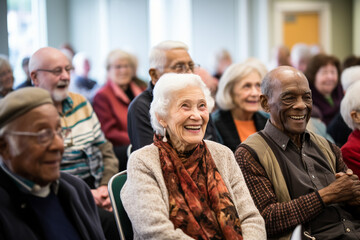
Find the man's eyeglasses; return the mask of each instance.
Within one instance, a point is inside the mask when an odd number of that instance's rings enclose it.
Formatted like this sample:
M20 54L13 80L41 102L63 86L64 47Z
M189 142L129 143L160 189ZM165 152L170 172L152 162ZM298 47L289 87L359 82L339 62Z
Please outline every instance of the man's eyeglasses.
M52 70L46 69L38 69L35 71L40 71L49 72L55 75L56 76L60 76L62 74L63 70L63 68L56 68ZM69 67L65 67L64 69L69 75L71 71L71 70L75 69L71 66L67 66Z
M187 64L181 63L179 63L171 67L168 67L177 73L185 73L189 71L189 70L193 73L196 68L200 67L200 65L199 64L191 63Z
M37 138L38 145L39 144L43 146L47 146L50 145L54 138L55 134L62 138L62 139L66 137L71 131L71 129L70 128L66 128L64 129L60 128L56 130L53 130L49 128L45 129L43 129L38 132L28 132L14 131L10 131L6 133L8 134L20 136L32 136Z

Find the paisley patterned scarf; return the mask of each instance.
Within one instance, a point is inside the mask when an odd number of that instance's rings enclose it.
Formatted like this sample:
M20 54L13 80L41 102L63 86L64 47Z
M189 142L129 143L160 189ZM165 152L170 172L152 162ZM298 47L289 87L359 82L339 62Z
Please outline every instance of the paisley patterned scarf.
M201 142L192 152L190 156L182 160L174 148L167 142L163 142L161 135L154 135L154 144L158 147L161 165L164 178L169 194L170 219L176 228L182 229L184 233L196 239L242 239L240 221L236 209L226 186L204 141Z

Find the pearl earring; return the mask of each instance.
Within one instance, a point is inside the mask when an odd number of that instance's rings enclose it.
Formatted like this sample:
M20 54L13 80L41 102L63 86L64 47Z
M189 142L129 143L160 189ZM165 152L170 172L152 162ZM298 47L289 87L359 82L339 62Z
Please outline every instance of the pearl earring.
M163 142L167 142L166 132L166 128L164 126L164 136L162 140Z

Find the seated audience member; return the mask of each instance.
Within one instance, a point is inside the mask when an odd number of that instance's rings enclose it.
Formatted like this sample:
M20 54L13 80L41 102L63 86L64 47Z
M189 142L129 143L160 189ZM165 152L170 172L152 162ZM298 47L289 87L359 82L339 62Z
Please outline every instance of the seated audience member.
M14 79L12 69L10 64L6 56L4 55L0 55L0 99L6 96L9 92L13 91L13 87Z
M276 239L290 239L290 235L297 225L302 225L302 239L360 239L360 183L358 177L348 169L343 161L340 149L322 137L306 130L306 125L311 116L312 104L311 92L308 81L304 74L292 67L281 66L266 74L261 85L262 94L260 98L262 107L265 111L270 113L270 118L263 130L251 136L239 146L235 153L235 157L240 166L250 192L257 207L264 218L268 237Z
M230 148L234 153L237 146L250 135L264 128L267 118L265 114L260 112L260 85L263 78L267 72L266 66L258 60L251 60L246 62L233 64L229 66L222 76L219 83L219 88L216 95L216 102L219 108L219 109L211 115L218 134L219 142Z
M220 80L221 77L227 68L227 67L231 65L233 61L231 55L229 51L225 49L219 49L215 54L215 70L213 76L218 80Z
M308 63L311 57L311 53L310 48L307 44L301 43L296 43L291 49L290 57L292 66L297 69L304 73L306 71Z
M360 176L360 100L359 96L360 90L360 81L354 83L347 92L341 103L341 114L343 118L346 123L353 131L350 135L347 142L341 147L341 149L344 161L347 165L356 175Z
M271 59L269 69L272 69L279 66L291 66L290 51L288 47L284 45L279 45L281 46L274 47L272 50Z
M88 184L98 207L101 220L108 219L110 222L102 221L105 234L108 239L112 239L109 234L113 234L118 237L115 220L112 211L110 200L108 195L107 184L109 179L118 172L118 161L115 156L112 148L112 144L106 140L101 130L99 121L90 104L84 96L74 93L68 91L70 80L70 72L72 68L71 64L67 57L59 50L51 47L45 47L38 50L32 55L29 65L32 80L35 86L49 91L60 116L61 126L65 129L70 129L71 133L64 139L65 150L62 159L61 166L61 170L81 178ZM110 225L105 226L106 222Z
M162 76L156 84L150 110L151 122L155 132L153 144L144 147L131 154L128 165L128 177L120 195L126 211L131 221L134 232L134 239L262 239L266 239L264 223L252 200L240 170L230 149L220 144L203 139L211 110L214 105L210 92L198 75L169 73Z
M335 116L340 110L340 103L343 96L343 90L339 80L341 75L340 62L336 57L328 55L322 54L318 54L311 58L308 64L305 74L309 82L312 93L313 103L321 113L322 118L321 119L327 126Z
M22 67L24 74L25 72L26 80L16 87L16 89L19 89L25 87L29 87L33 86L30 75L29 68L29 63L30 57L25 57L24 59L23 57L22 63Z
M333 118L333 119L329 124L327 128L327 131L333 138L338 147L342 147L347 141L350 134L351 134L352 130L345 122L340 112ZM341 77L341 82L342 86L345 96L350 86L352 86L355 82L360 81L360 66L354 66L347 68L342 72Z
M152 92L155 85L162 74L171 72L176 73L194 73L195 68L195 64L192 60L189 54L187 45L179 41L169 41L171 40L161 42L152 48L149 57L149 66L150 64L149 74L151 78L148 88L132 101L128 109L127 124L128 122L128 132L133 151L149 144L153 143L153 137L154 133L151 125L149 111L151 102L153 98ZM205 139L217 141L215 130L211 121L210 121L206 130Z
M66 173L60 173L60 164L64 150L63 139L63 131L60 124L60 118L48 92L39 88L24 88L8 94L0 102L0 217L0 239L14 240L25 239L29 240L46 239L105 239L94 200L88 187L85 183L77 178Z
M360 57L354 56L356 55L353 55L346 57L343 62L342 65L342 70L346 70L344 69L354 66L360 65Z
M135 74L134 72L130 55L122 50L116 49L109 53L106 61L107 77L107 82L105 86L100 89L94 97L93 106L101 124L101 127L107 139L113 144L115 153L119 161L120 171L125 170L127 162L127 150L130 144L127 128L127 117L128 107L131 101L143 91L139 86L132 81L132 79Z
M94 96L99 87L98 86L97 82L94 80L89 78L89 73L91 68L89 59L87 55L83 52L78 52L74 57L72 61L72 62L74 69L74 80L71 81L70 85L69 90L73 92L78 93L86 97L88 101L92 102Z

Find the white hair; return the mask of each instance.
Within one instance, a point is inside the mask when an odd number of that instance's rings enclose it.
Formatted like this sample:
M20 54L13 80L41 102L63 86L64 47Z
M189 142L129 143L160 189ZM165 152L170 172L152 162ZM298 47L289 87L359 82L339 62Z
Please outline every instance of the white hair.
M360 98L358 97L360 90L360 81L357 82L353 83L351 86L347 91L344 97L341 102L340 111L343 118L346 124L353 130L359 128L359 125L355 124L351 116L351 111L360 111Z
M214 106L214 101L209 90L199 76L195 74L185 74L167 73L162 75L159 80L156 84L153 91L153 100L151 104L150 109L151 124L155 133L164 136L163 126L159 122L156 116L156 114L160 117L165 117L168 115L168 111L171 104L170 103L174 100L173 96L175 92L193 86L200 87L205 97L209 113L211 112Z
M235 108L236 106L233 101L232 92L234 85L248 75L253 72L255 72L259 74L261 81L268 71L266 67L259 59L251 58L242 63L236 63L231 65L226 69L219 82L218 90L216 94L216 102L219 107L223 110L230 110Z
M360 66L353 66L348 68L347 68L342 72L341 77L341 82L344 92L345 90L346 92L350 85L357 81L360 81Z
M297 43L292 47L290 55L292 64L293 64L295 68L297 68L299 64L299 62L303 59L310 59L311 55L311 53L310 49L308 45L303 43Z
M159 43L152 48L149 55L149 64L150 68L158 69L163 72L164 65L166 64L166 51L174 49L182 49L188 51L188 47L185 43L178 41L167 40Z

